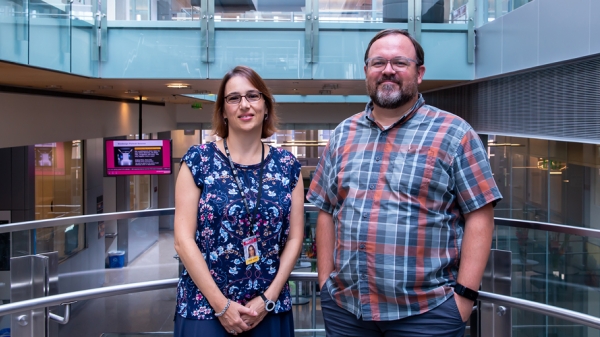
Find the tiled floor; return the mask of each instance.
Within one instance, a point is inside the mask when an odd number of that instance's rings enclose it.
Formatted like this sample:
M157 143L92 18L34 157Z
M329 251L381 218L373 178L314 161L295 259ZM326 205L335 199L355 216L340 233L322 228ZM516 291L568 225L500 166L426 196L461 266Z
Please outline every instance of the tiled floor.
M66 325L59 327L59 337L98 337L104 333L112 333L104 336L134 336L130 333L141 332L163 332L172 331L176 297L175 288L169 289L116 296L86 301L74 309L71 315L71 321ZM105 286L128 283L173 278L178 277L178 262L174 259L173 236L172 232L160 232L160 240L126 267L121 269L105 269ZM294 306L295 328L300 329L311 329L311 317L310 312L312 307L310 303ZM323 328L323 322L318 298L317 301L317 328ZM312 336L312 333L298 333L297 336ZM316 335L324 336L324 332Z

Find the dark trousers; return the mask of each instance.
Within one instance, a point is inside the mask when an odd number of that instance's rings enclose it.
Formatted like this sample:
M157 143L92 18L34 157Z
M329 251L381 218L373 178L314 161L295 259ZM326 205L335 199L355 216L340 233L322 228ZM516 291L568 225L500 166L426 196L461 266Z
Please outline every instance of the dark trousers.
M350 336L365 337L460 337L464 335L466 323L462 321L460 314L453 296L441 305L425 313L407 317L402 319L391 321L364 321L348 311L338 306L329 293L325 286L321 293L321 304L325 325L327 337Z
M271 313L267 314L263 320L255 327L248 331L235 335L239 337L266 337L271 336L294 337L294 324L292 310L286 312L277 314ZM216 337L227 337L232 336L223 327L218 319L205 320L187 319L182 317L176 313L174 327L174 337L201 337L205 336Z

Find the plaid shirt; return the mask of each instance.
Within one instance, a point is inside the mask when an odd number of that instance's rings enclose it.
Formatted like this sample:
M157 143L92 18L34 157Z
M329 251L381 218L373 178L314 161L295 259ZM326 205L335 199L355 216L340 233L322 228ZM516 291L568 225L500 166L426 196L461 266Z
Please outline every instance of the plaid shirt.
M368 104L366 110L345 120L334 130L319 162L307 196L308 200L324 211L332 214L335 226L334 269L327 282L328 290L339 306L368 321L390 321L426 312L440 305L454 293L450 285L456 281L465 220L462 214L471 212L489 203L501 199L501 195L495 183L483 144L471 126L459 117L425 104L422 96L408 113L388 129L383 130L372 118L372 103Z

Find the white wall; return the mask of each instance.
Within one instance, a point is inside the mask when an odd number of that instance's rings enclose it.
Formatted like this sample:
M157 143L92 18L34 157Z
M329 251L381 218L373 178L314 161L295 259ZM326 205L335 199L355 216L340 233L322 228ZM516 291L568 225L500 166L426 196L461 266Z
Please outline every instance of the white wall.
M6 93L0 93L0 136L0 148L35 144L49 142L54 142L119 136L138 133L138 103L127 103L97 100L90 100ZM176 125L174 108L169 106L143 105L143 133L173 130Z
M275 108L282 124L293 123L312 124L323 123L331 123L336 124L348 117L359 112L363 111L367 102L362 103L300 103L276 104ZM214 105L203 103L203 110L192 109L190 105L184 104L175 105L177 123L211 123Z
M1 106L0 111L0 148L12 147L50 142L69 141L77 139L89 139L120 136L138 133L138 104L107 101L65 98L7 93L0 93ZM183 124L211 123L214 104L204 104L204 109L200 110L193 109L187 104L166 104L165 106L143 105L143 133L175 130ZM278 104L276 108L282 123L319 124L323 123L336 124L348 117L363 110L366 102L357 104L332 104L328 103L316 104Z

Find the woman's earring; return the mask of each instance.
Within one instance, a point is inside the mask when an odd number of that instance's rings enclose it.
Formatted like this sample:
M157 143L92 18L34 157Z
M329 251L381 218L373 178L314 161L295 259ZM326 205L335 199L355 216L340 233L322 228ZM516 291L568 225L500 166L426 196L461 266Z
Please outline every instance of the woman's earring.
M265 115L264 120L267 120L268 119L268 115L266 112Z
M224 122L227 126L228 122L228 119L226 118L224 118Z

